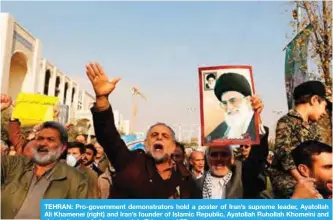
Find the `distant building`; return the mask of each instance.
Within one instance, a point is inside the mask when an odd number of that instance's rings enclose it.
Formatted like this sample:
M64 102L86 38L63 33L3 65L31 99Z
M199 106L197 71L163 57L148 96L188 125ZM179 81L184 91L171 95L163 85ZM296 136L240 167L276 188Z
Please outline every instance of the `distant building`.
M42 42L30 33L14 20L14 18L7 13L0 13L1 25L1 61L0 65L1 83L1 92L10 95L14 101L20 92L35 93L59 97L61 109L67 113L63 116L68 116L66 122L71 117L75 117L75 112L88 111L94 101L94 97L82 88L72 79L63 72L50 61L42 57Z
M8 13L0 13L1 39L0 75L1 79L1 92L10 95L14 101L20 92L45 94L44 95L59 97L60 120L62 123L73 122L80 119L86 119L90 121L90 125L88 131L88 135L94 135L92 120L90 109L95 101L95 97L84 89L75 81L49 60L42 57L42 41L35 37L23 27ZM118 129L121 125L122 117L118 110L116 113L116 125Z

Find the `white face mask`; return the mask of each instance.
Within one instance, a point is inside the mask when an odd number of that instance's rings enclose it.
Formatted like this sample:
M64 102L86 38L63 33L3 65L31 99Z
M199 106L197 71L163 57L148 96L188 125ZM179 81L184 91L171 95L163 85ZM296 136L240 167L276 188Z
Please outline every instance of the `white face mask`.
M70 154L68 154L66 158L66 161L68 165L74 167L76 165L77 161L77 160L74 155Z

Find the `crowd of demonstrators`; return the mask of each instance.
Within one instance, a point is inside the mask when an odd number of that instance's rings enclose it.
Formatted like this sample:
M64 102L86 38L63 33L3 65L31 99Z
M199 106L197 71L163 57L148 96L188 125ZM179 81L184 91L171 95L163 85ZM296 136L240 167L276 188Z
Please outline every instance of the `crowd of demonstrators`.
M332 147L321 142L316 123L327 111L327 107L331 107L331 102L327 100L325 87L322 83L315 81L306 82L296 87L294 92L295 108L291 110L277 122L275 149L273 153L268 150L269 129L260 122L260 144L256 145L226 146L207 147L204 151L201 147L187 155L183 144L177 142L174 131L165 123L156 123L148 129L144 143L145 150L129 150L116 128L112 108L108 98L114 90L119 78L109 81L105 72L99 64L91 63L86 66L86 72L96 94L96 101L91 110L96 138L88 139L86 134L80 134L75 137L75 142L68 142L67 126L51 121L36 125L24 134L21 128L20 121L14 118L10 119L8 125L8 140L1 140L1 150L2 218L39 218L39 201L43 198L91 198L95 199L112 198L144 198L187 199L191 198L218 199L244 198L249 199L278 198L332 198ZM259 115L263 109L263 103L258 96L248 97L252 104L253 113ZM8 109L12 102L9 96L1 94L1 111ZM224 93L220 91L218 95L222 97ZM232 94L238 95L237 91Z
M174 163L171 158L176 148L175 132L166 124L160 123L151 126L148 130L145 142L145 148L146 152L138 151L130 151L120 136L115 126L112 108L109 102L108 97L114 89L116 84L120 79L116 79L110 82L103 70L98 64L90 64L86 66L86 71L96 94L96 102L92 110L95 133L98 141L104 148L106 154L117 172L116 177L111 189L111 194L113 198L200 198L201 196L190 173L186 171L186 166L182 163Z
M84 144L79 142L69 142L67 146L67 150L66 163L70 166L74 167L81 171L88 179L89 183L89 187L88 196L90 198L100 198L100 196L98 190L98 176L96 172L95 172L91 169L85 166L83 158L85 157L86 149Z

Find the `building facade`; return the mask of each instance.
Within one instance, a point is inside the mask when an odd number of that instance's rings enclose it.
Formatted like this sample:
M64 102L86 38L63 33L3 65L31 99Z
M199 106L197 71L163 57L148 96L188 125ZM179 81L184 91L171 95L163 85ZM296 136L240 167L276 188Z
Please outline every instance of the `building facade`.
M76 82L63 72L50 61L42 57L42 42L31 34L18 23L14 19L9 13L0 13L1 25L1 58L0 62L1 92L10 95L14 101L20 92L44 94L50 96L57 96L59 99L59 103L61 122L65 123L82 118L86 118L92 121L91 116L90 109L94 101L94 96L90 94Z

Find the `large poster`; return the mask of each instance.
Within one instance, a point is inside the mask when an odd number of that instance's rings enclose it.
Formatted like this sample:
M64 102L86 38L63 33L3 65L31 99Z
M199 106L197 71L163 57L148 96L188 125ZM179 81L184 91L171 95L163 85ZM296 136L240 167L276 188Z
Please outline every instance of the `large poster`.
M251 66L216 66L212 67L205 67L199 68L200 102L201 128L201 137L202 145L207 146L239 145L242 144L258 144L260 141L258 125L258 116L254 113L250 99L255 92Z

